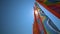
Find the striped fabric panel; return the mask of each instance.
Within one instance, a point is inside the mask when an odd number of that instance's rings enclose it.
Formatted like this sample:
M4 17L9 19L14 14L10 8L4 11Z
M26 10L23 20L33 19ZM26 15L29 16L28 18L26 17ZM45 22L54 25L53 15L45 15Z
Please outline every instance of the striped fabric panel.
M60 15L59 17L60 13L60 0L36 0L37 2L43 6L53 14L60 19Z
M60 32L57 27L56 28L55 24L50 20L50 18L46 15L45 14L38 5L37 2L35 3L36 6L35 6L35 9L37 9L38 10L39 16L41 17L37 19L36 17L35 17L37 22L36 22L38 26L38 30L40 34L45 34L44 32L45 32L43 28L43 26L44 26L44 27L47 33L46 34L58 34L58 32ZM41 23L41 21L43 22ZM42 26L42 24L44 25ZM37 16L35 15L35 16ZM42 18L40 19L40 18ZM35 26L35 27L37 27Z

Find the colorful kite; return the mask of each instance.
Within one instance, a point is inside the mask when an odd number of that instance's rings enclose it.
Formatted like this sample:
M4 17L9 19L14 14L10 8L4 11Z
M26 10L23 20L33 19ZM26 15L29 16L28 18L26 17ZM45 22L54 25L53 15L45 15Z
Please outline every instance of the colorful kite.
M60 0L37 0L35 1L34 10L34 19L33 30L33 34L60 34L60 24L59 26L60 22Z

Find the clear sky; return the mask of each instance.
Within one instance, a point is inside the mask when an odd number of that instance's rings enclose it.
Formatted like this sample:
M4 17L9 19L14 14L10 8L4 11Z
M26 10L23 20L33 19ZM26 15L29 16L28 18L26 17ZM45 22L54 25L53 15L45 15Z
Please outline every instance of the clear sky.
M32 31L32 27L34 20L33 10L34 2L36 0L1 0L1 9L0 13L1 15L0 19L1 19L0 23L1 23L0 33L3 34L32 34L33 32Z

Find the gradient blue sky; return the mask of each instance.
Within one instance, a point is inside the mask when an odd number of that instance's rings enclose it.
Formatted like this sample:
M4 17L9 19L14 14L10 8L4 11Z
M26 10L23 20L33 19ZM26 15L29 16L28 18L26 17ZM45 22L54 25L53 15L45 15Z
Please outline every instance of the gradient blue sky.
M32 30L32 25L34 21L33 9L34 3L35 0L1 0L1 12L0 10L1 18L0 16L1 20L0 24L1 22L1 26L0 33L3 34L32 34L33 33Z

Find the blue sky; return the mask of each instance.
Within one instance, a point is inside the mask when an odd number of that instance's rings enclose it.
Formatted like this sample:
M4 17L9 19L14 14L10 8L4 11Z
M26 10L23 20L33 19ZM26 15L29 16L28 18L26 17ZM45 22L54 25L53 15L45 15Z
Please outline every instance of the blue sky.
M0 33L3 34L32 34L33 32L32 31L32 27L34 20L33 10L34 2L36 0L1 0L1 12L0 10L1 18L1 23L0 21L1 25Z

